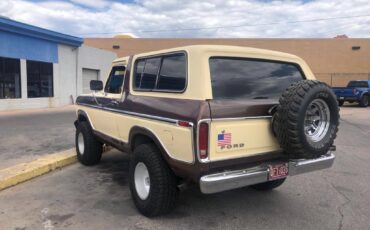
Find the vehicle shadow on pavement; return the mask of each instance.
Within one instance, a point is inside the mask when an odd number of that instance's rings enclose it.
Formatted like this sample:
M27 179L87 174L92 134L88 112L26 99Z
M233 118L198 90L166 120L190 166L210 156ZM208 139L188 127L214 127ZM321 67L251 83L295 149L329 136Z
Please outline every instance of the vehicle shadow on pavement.
M106 156L103 155L101 163L100 164L96 166L100 173L103 174L111 174L111 178L107 177L102 177L101 179L101 183L107 182L111 180L120 186L128 186L128 181L129 161L129 157L127 154L118 152L114 155Z
M192 184L180 193L178 205L174 211L162 217L154 218L157 220L176 220L188 217L192 219L196 216L208 216L210 220L205 225L209 227L218 227L218 218L229 219L238 219L241 214L238 210L242 210L243 216L248 215L255 217L256 213L264 213L264 216L275 215L283 210L287 213L291 212L290 208L293 207L287 201L292 194L287 194L278 190L266 192L260 192L248 187L209 195L202 194L196 184ZM98 172L97 178L99 185L105 186L110 197L124 193L123 197L118 197L114 198L120 206L114 211L111 205L104 208L104 203L97 201L97 207L116 214L124 216L126 215L133 216L140 215L136 209L130 196L128 178L129 155L115 151L103 155L101 163L90 169ZM298 201L293 206L303 206L305 205Z
M218 229L245 229L245 225L250 229L271 229L278 225L282 229L296 229L301 226L310 226L309 229L335 229L340 220L340 215L335 207L339 201L336 192L329 188L326 181L312 175L302 178L290 178L280 187L274 191L268 192L259 192L247 187L230 191L207 195L202 194L196 185L191 185L180 193L178 205L171 213L160 217L152 218L147 218L141 215L136 209L130 194L128 178L129 155L114 150L104 154L100 163L96 166L88 167L78 164L70 166L58 171L4 191L0 197L1 208L0 213L0 229L12 229L25 226L29 229L40 229L40 224L48 221L57 229L65 228L78 229ZM13 221L6 222L9 218ZM328 223L328 219L333 220Z

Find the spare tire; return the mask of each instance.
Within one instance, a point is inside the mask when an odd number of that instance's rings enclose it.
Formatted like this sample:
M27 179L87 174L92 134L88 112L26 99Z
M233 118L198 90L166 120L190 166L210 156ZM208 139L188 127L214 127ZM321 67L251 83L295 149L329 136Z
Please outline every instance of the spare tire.
M339 123L339 109L336 97L330 87L326 84L318 81L308 80L304 80L294 83L288 87L279 100L279 104L273 118L273 130L281 147L290 158L316 158L327 153L332 145L337 134Z

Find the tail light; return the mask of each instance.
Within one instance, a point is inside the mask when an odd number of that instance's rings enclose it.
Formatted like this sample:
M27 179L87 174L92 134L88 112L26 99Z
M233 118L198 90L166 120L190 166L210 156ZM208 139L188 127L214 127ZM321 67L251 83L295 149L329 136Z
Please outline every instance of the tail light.
M199 157L202 161L203 160L208 158L208 151L209 127L208 123L201 123L199 128L198 137L198 149Z

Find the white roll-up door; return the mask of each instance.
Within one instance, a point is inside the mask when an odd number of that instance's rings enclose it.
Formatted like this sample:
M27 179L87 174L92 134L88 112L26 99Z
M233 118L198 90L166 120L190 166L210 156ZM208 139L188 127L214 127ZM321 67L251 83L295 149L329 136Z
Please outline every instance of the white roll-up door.
M99 80L99 70L89 69L84 68L82 69L83 87L83 93L90 93L90 81L93 80Z

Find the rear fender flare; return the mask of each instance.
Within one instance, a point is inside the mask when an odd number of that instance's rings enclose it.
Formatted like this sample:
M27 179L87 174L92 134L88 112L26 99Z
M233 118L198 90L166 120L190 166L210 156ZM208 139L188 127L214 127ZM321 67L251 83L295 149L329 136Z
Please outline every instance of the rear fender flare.
M360 97L360 101L364 95L365 95L369 96L369 92L365 91L364 93L363 91Z
M77 127L79 123L80 122L84 121L88 122L88 123L92 129L93 127L91 123L90 119L88 115L85 111L81 110L78 110L77 113L77 120L75 120L74 124L76 128L77 128Z
M155 144L159 149L161 153L163 158L165 159L168 164L171 159L174 159L171 157L164 146L156 135L150 130L146 128L139 126L136 126L132 127L129 134L129 138L128 143L129 143L129 147L132 153L133 153L135 146L135 142L138 135L143 136L147 138Z

